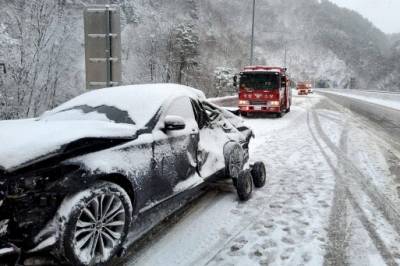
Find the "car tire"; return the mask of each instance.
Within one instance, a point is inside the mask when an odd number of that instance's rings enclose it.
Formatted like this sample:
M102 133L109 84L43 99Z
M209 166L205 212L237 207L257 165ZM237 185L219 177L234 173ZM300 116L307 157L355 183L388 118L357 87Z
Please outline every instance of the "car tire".
M224 147L225 170L225 177L228 178L237 179L244 166L244 153L242 147L236 142L228 142Z
M259 161L260 162L257 162L252 166L251 173L253 179L254 185L256 188L260 188L264 186L266 181L266 171L265 166L263 162Z
M60 207L59 216L62 222L60 237L60 250L62 258L70 265L83 266L105 264L118 254L128 234L132 220L132 206L130 198L123 188L113 183L104 181L100 181L88 188L67 196Z
M238 178L236 186L237 192L239 199L243 201L247 201L251 196L253 187L253 183L252 176L249 170L244 170L246 171L241 171Z

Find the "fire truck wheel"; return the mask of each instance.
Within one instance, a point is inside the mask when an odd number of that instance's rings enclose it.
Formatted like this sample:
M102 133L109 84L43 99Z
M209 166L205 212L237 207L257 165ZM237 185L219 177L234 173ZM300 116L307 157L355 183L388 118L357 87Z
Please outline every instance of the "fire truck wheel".
M239 199L243 201L247 201L251 196L252 193L253 183L251 174L249 170L244 170L246 171L241 171L237 180L237 184L236 186L237 192Z
M266 181L266 171L264 163L262 161L258 161L252 166L251 173L253 179L254 185L256 188L260 188L264 186Z
M246 112L241 111L241 116L246 117L248 116L248 113Z
M288 113L290 112L290 107L286 109L285 112Z

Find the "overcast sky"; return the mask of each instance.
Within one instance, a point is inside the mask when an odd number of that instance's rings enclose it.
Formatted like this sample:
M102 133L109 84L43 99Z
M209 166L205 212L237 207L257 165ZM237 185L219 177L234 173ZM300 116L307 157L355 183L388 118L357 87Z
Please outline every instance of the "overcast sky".
M336 4L341 7L345 7L356 11L373 23L374 25L385 33L400 33L400 0L328 0L331 2Z

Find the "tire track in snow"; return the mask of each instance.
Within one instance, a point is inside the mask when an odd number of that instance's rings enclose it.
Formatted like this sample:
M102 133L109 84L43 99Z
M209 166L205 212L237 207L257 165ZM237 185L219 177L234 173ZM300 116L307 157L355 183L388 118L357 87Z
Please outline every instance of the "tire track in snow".
M315 126L317 131L321 138L335 155L336 155L340 163L343 167L345 171L354 175L354 180L360 185L362 189L382 213L389 222L397 232L400 232L400 210L378 190L378 188L374 187L369 177L365 176L356 166L352 164L350 159L346 156L342 154L344 153L332 143L328 136L324 133L315 110L312 108L312 114L316 121Z
M346 242L347 234L345 228L347 228L347 196L347 190L343 183L336 180L335 183L333 199L331 210L331 214L329 218L328 241L329 244L327 248L327 252L324 257L324 265L349 265L346 254L347 240ZM328 164L335 174L335 176L339 176L339 175L328 156L325 152L311 128L310 122L309 107L307 103L307 122L309 130L315 142L319 148L325 159ZM341 143L346 142L341 135Z
M330 244L327 249L327 253L325 257L324 265L349 265L346 255L347 223L345 213L342 217L341 213L346 210L346 198L347 198L370 237L383 259L387 265L398 265L383 241L375 230L373 223L370 222L364 211L357 202L349 188L348 181L342 176L334 165L329 157L322 147L317 137L311 129L310 120L310 111L307 103L307 123L312 136L324 157L337 178L341 181L339 185L337 179L334 192L334 199L330 221L330 225L328 235ZM371 199L377 208L381 212L392 227L399 232L400 224L400 217L394 206L390 205L385 205L388 201L375 188L374 192L366 183L367 178L355 166L351 164L347 156L343 155L343 151L332 143L328 136L324 133L317 115L315 109L311 109L312 116L314 121L315 127L320 138L338 158L338 163L342 165L344 171L355 175L354 179L360 185L362 189ZM342 134L341 139L342 146L347 136ZM345 145L343 148L348 149ZM393 210L392 214L389 210Z
M348 206L349 196L346 187L340 182L336 180L335 183L333 199L330 217L329 218L330 225L329 226L328 236L330 245L328 244L327 253L324 257L324 265L349 265L346 251L349 245L349 231L348 227L349 213ZM342 151L347 155L347 145L348 129L347 131L348 122L343 127L339 143ZM339 119L336 123L342 123Z

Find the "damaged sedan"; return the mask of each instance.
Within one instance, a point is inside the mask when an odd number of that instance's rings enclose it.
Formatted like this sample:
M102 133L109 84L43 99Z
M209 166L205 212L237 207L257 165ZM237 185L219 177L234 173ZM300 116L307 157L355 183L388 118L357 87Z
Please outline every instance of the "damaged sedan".
M168 206L170 201L180 195L191 198L187 192L201 187L210 182L231 177L241 200L246 200L250 197L253 186L262 187L265 182L265 170L263 162L257 162L249 170L243 170L249 156L248 145L253 133L237 116L207 101L202 92L186 86L171 84L153 84L149 85L136 85L108 88L85 93L36 118L4 121L0 121L0 260L27 265L30 258L36 254L50 254L51 260L57 264L74 265L104 265L114 257L123 255L126 246L137 239L181 205Z

